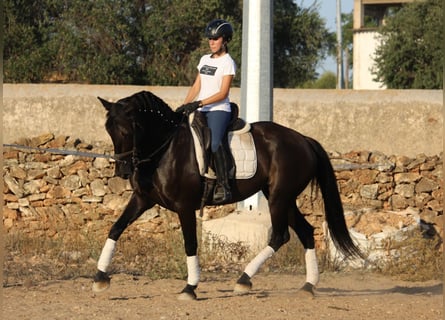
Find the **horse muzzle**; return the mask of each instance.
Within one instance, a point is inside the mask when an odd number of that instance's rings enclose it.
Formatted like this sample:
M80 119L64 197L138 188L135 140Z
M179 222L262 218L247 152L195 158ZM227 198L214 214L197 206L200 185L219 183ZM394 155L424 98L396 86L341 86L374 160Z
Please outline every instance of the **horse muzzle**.
M131 175L133 171L132 164L128 162L123 162L119 163L116 163L115 171L115 175L123 179L128 179Z

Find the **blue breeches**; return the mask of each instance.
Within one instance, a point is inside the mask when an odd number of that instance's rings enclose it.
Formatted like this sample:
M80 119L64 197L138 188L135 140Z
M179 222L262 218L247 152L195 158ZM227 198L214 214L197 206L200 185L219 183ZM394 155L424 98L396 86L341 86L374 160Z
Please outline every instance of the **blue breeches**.
M212 152L216 152L218 149L221 143L231 118L231 113L223 111L212 111L204 113L207 119L207 124L211 131L211 148Z

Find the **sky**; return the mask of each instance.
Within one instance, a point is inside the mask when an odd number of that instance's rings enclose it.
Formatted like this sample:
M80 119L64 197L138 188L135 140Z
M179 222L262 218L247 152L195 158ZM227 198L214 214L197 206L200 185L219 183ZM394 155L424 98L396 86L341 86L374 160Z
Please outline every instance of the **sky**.
M318 0L319 6L319 13L322 18L325 19L328 30L334 32L336 31L336 12L337 0ZM317 71L320 75L327 71L331 71L336 73L336 63L334 58L329 57L324 61L323 61ZM341 13L348 13L352 12L353 8L353 4L354 0L341 0Z

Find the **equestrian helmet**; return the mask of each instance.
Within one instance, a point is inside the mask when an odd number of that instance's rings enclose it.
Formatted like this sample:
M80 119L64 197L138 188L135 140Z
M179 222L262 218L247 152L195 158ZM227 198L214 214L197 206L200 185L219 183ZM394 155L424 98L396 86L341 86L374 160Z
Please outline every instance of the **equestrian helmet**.
M231 24L228 22L224 20L220 19L216 19L216 20L211 21L207 26L205 30L205 36L208 38L216 38L223 37L223 41L230 42L232 38L233 33L233 29Z

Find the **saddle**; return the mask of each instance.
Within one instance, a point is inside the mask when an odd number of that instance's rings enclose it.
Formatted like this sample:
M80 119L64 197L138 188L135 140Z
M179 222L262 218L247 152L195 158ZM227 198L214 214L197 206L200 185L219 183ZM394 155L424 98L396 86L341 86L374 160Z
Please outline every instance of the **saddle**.
M231 118L222 144L229 169L229 179L249 179L256 173L257 163L256 152L252 134L250 133L251 125L239 117L239 108L235 103L231 103ZM200 212L200 216L203 217L203 207L207 204L212 206L212 199L210 196L213 192L216 182L215 170L212 164L211 141L211 132L207 125L206 117L203 113L196 111L189 115L189 122L194 143L196 156L200 173L204 178L204 188L201 201Z
M239 178L244 179L250 178L255 173L256 165L256 154L252 155L255 151L252 138L250 134L250 124L239 117L239 106L235 103L231 102L231 118L225 135L222 142L223 149L226 154L226 159L228 159L229 177L231 179ZM211 132L204 114L200 112L193 112L190 116L189 120L194 140L196 157L201 175L210 179L216 179L212 162L211 141ZM242 171L237 174L236 168L240 161L250 161L248 165L241 163ZM246 153L246 149L249 154L248 156L238 153ZM253 169L252 165L253 161L255 165ZM243 137L244 134L249 136ZM245 166L248 169L244 170ZM251 173L246 173L247 170Z

